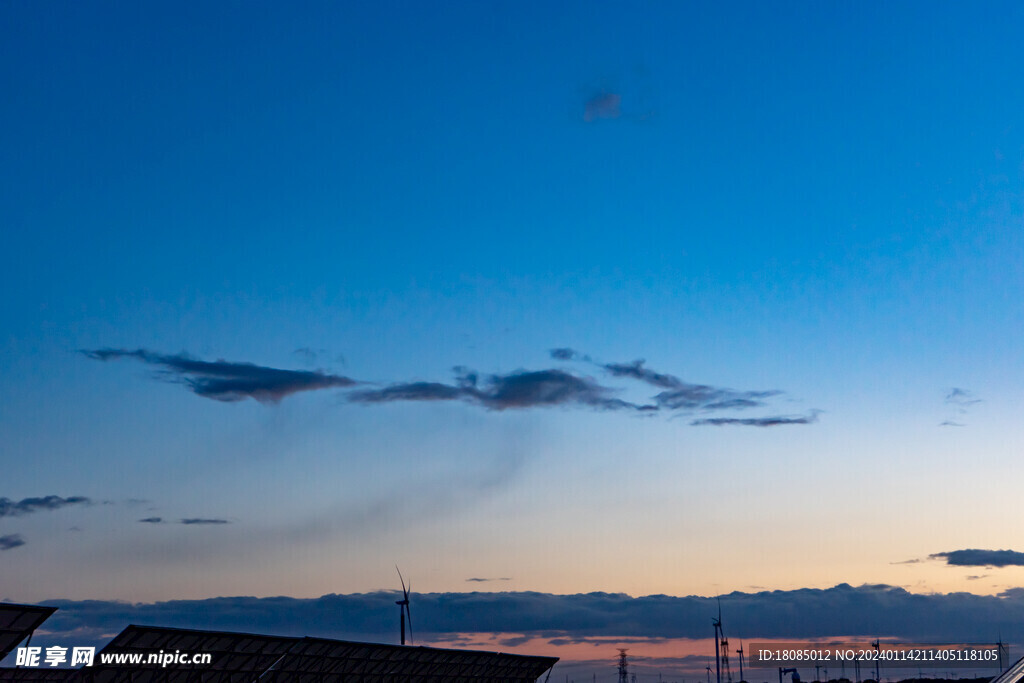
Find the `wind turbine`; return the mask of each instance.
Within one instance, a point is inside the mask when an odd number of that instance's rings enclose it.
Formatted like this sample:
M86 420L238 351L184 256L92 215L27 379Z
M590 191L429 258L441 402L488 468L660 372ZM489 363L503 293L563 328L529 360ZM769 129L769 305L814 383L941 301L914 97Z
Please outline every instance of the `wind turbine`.
M727 683L733 683L729 663L728 640L725 636L722 624L721 606L719 597L718 602L718 618L713 620L713 625L715 629L716 643L715 641L716 655L716 683L722 683L722 670L724 669ZM719 647L719 646L721 646L721 653Z
M721 671L720 654L719 649L721 640L720 636L722 632L721 613L720 598L718 601L718 619L713 618L713 625L715 632L715 648L716 670L716 683L721 683Z
M401 645L406 645L406 618L408 614L410 640L412 640L412 635L411 614L409 604L409 592L411 589L411 581L407 589L403 578L397 566L396 567L402 585L403 599L395 602L400 608Z

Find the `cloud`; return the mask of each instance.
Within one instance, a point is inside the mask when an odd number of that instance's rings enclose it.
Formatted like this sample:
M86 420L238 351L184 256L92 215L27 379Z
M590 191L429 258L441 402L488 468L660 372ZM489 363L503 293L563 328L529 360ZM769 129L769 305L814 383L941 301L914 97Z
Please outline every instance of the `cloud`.
M737 391L705 385L687 383L674 375L653 371L645 366L645 360L637 360L630 363L609 363L601 366L614 376L631 378L665 390L654 397L655 401L662 407L674 410L687 409L719 410L758 407L765 405L763 400L783 393L777 390L761 391Z
M569 405L578 405L605 410L624 410L647 412L657 410L654 405L640 405L612 397L613 390L603 386L591 379L556 369L533 371L522 370L503 375L492 375L482 378L475 372L459 367L456 371L456 383L451 385L431 382L418 382L394 384L382 389L357 391L348 395L351 401L359 403L377 403L397 401L435 401L460 400L496 411Z
M969 575L965 578L970 581L983 579L988 577L989 575L985 574L987 575Z
M413 382L395 384L379 390L368 390L356 392L350 395L350 400L362 403L382 403L396 401L435 401L456 400L467 396L463 388L432 382Z
M629 362L607 363L593 363L615 378L632 379L662 390L652 398L657 409L677 412L696 411L712 412L730 410L742 410L767 406L766 400L784 394L779 390L767 390L741 391L708 385L689 383L674 375L654 370L646 366L643 358ZM732 425L765 427L798 424L811 424L817 421L818 411L814 411L808 416L769 416L757 418L717 418L695 419L690 424L694 426L708 425L721 426ZM549 351L552 358L565 361L580 360L592 362L590 357L570 348L556 348Z
M656 372L644 367L645 361L641 359L628 363L609 363L601 366L614 376L619 377L628 377L642 381L657 387L669 389L678 389L687 386L679 379L671 375ZM710 389L710 387L699 387L703 389Z
M180 520L176 523L184 525L214 525L229 524L230 520L218 519L196 518L185 518ZM171 523L161 517L148 517L150 518L139 519L138 523L157 524Z
M181 519L179 523L185 525L217 525L230 524L229 520L220 519L198 518L184 518L186 519Z
M898 565L907 564L917 564L923 561L919 558L913 558L915 559L910 559L902 561L894 562L890 562L890 564Z
M27 544L20 534L11 534L9 535L0 536L0 551L5 551Z
M982 402L983 400L975 397L973 393L965 389L954 387L948 391L945 397L944 402L948 405L952 406L957 415L966 415L970 407ZM954 417L950 417L939 423L939 426L950 427L962 427L966 425Z
M469 582L481 582L504 581L509 581L512 579L509 577L487 578L482 578L474 577L472 578L467 578L466 581Z
M945 559L948 566L976 566L993 567L1024 566L1024 552L1008 550L964 549L938 553L930 555L929 559Z
M571 348L562 347L548 350L554 360L590 363L613 378L634 380L660 390L646 402L638 402L617 397L619 389L604 385L591 377L564 369L520 370L504 374L485 375L460 366L454 367L455 377L452 383L429 381L401 381L370 388L365 382L321 371L285 370L238 362L196 360L184 354L166 355L146 350L104 349L81 351L88 358L103 361L128 358L160 368L160 375L169 380L185 384L197 395L221 401L238 401L250 398L264 402L276 402L294 393L331 388L349 389L346 397L349 402L367 405L401 402L459 401L494 411L566 406L646 414L693 411L715 412L763 407L768 399L782 394L777 390L743 391L686 382L674 375L652 370L641 360L624 363L599 363ZM809 424L817 420L814 412L811 416L769 416L745 419L730 417L693 420L690 425L718 425L775 426L793 424ZM296 353L305 357L312 351L300 348Z
M132 359L161 368L161 374L173 381L184 383L194 393L203 397L226 402L240 401L249 398L266 403L273 403L298 392L354 386L357 382L347 377L315 371L277 369L243 362L211 361L196 360L184 354L172 355L160 354L148 350L101 349L81 351L84 355L94 360L105 361L121 359Z
M521 371L502 376L498 375L490 377L483 389L477 390L475 386L470 390L483 404L492 409L519 408L541 405L557 405L575 403L603 409L624 409L645 410L651 408L608 397L610 390L589 379L555 369L538 371Z
M765 638L813 638L860 635L904 638L913 642L960 642L965 634L1016 633L1024 618L1024 589L1011 589L996 597L966 593L915 594L894 586L841 584L831 588L746 593L736 592L721 596L721 604L730 632ZM708 624L717 611L716 597L655 595L640 597L607 593L563 595L533 592L471 592L463 593L413 593L411 610L417 614L417 638L461 637L465 634L501 633L505 637L532 636L573 641L605 637L643 639L707 638ZM396 629L393 612L394 590L360 594L328 595L311 599L280 597L227 597L142 604L100 601L48 601L61 609L46 623L52 639L79 642L88 634L116 633L132 622L176 627L370 640L393 639Z
M15 501L4 497L0 499L0 518L10 516L20 516L46 510L54 510L73 505L92 505L91 499L83 496L73 496L66 498L54 495L42 497L33 497Z
M616 93L608 92L601 92L594 95L587 99L584 105L584 112L583 117L585 122L592 122L601 119L618 119L621 115L621 95Z
M975 397L972 392L961 388L953 387L947 394L945 398L946 403L965 407L983 402L983 400Z
M574 360L578 356L577 352L570 348L556 348L549 350L550 357L555 360L566 361Z
M756 418L709 418L697 419L690 422L693 426L709 425L714 426L738 426L771 427L787 425L805 425L817 422L817 412L802 416L776 416Z
M532 640L532 637L528 636L515 636L511 637L501 638L497 641L501 646L506 648L522 646Z

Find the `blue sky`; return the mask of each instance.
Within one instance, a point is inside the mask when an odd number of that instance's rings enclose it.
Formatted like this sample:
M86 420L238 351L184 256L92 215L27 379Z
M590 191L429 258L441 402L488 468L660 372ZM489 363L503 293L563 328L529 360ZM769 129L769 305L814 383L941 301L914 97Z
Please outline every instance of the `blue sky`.
M654 3L309 3L184 4L16 3L0 7L0 122L6 138L0 182L6 261L0 273L0 437L4 459L0 532L5 598L146 601L240 595L312 597L393 588L396 561L422 591L465 591L471 577L508 578L484 589L683 595L884 583L916 592L1000 593L1024 584L1021 562L995 568L949 563L956 550L1021 550L1013 473L1021 447L1024 170L1022 8L1016 4ZM188 358L237 371L240 364L354 380L261 402L245 394L200 395L203 376L180 371ZM661 392L696 384L760 405L669 407ZM519 404L506 400L515 382L570 393ZM451 400L383 400L417 385ZM620 369L640 358L662 383ZM477 371L477 385L457 384L454 366ZM551 357L559 347L578 351L571 361ZM96 350L121 351L101 363Z

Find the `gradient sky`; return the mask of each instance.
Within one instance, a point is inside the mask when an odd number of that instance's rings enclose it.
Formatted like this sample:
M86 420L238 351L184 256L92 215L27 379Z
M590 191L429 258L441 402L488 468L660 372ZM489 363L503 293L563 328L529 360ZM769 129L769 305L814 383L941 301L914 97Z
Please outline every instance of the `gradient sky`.
M1024 584L1023 558L995 568L953 562L955 550L1024 550L1019 524L1024 292L1024 10L1019 3L585 3L5 3L0 9L0 127L4 132L0 185L4 264L0 272L0 478L3 598L143 601L236 595L312 597L396 587L396 562L418 591L516 590L681 595L881 583L923 592L998 593ZM242 395L201 395L202 378L179 371L184 359L237 363L357 380L261 402ZM608 368L636 360L681 382L762 394L757 407L636 410L664 390ZM529 407L502 402L502 381L548 369L585 384L587 391ZM367 401L357 396L412 382L445 383L456 400ZM474 394L453 383L456 365L480 373ZM705 420L781 418L797 424L692 423ZM18 504L44 496L89 498L81 503ZM146 352L102 361L81 351ZM551 358L558 347L578 350L574 361Z

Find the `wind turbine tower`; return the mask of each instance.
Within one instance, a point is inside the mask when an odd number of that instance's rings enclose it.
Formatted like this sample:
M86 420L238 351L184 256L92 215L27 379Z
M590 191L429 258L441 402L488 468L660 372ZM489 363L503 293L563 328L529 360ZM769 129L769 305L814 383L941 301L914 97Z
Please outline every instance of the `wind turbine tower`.
M411 589L411 581L407 589L400 571L396 565L396 570L399 575L403 593L403 599L395 602L400 608L400 639L401 645L406 645L406 618L408 618L410 641L412 638L412 633L411 614L409 604L409 593Z
M716 669L716 683L722 683L722 673L724 669L727 683L732 683L731 673L729 668L728 651L728 640L724 635L724 631L722 625L720 599L718 605L718 618L713 620L713 625L715 629Z
M997 657L1000 674L1004 671L1004 661L1003 656L1005 652L1007 655L1007 661L1008 659L1008 645L1001 640L1001 633L999 639L996 644L997 646Z

